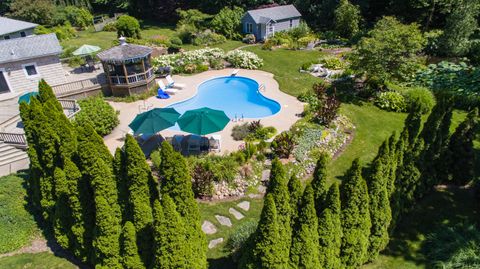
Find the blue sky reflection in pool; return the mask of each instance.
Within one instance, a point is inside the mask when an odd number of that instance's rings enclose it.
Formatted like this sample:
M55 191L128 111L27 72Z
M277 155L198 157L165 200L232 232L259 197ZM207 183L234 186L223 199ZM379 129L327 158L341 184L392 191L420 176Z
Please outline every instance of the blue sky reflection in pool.
M273 115L280 111L280 106L278 102L267 98L258 92L259 84L254 80L244 77L220 77L206 81L199 85L197 94L193 97L187 100L168 106L174 108L183 115L184 111L205 107L224 111L229 118L234 119L235 117L241 118L243 113L243 118L262 118Z

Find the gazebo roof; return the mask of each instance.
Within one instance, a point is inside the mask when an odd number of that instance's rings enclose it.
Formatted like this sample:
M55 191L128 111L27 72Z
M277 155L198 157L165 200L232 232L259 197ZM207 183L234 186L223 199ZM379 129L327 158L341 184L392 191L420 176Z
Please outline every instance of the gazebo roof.
M145 57L152 53L153 50L151 48L144 46L124 43L118 46L109 49L104 51L97 54L98 58L103 62L117 64L122 64L128 62L134 61Z

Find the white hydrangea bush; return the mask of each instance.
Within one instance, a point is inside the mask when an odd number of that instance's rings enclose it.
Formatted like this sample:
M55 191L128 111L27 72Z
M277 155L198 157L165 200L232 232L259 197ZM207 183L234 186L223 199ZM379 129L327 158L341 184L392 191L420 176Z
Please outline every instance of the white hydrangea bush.
M225 57L225 53L222 49L218 48L207 48L203 49L195 50L176 54L160 55L152 60L153 66L157 69L161 67L170 67L174 69L189 64L195 64L199 63L206 64L216 60L221 60Z
M238 50L234 50L227 53L225 59L231 64L235 67L247 69L256 69L260 68L263 64L263 59L262 59L254 53L248 51Z

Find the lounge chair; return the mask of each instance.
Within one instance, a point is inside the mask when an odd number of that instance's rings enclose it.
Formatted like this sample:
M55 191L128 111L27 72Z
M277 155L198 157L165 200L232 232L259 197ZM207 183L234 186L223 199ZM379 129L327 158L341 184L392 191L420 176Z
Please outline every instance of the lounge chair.
M176 88L181 89L185 88L185 85L180 83L176 83L170 75L167 75L166 78L168 84L167 87L170 88Z
M209 140L209 150L212 151L220 152L221 150L221 135L212 135Z
M160 88L157 91L157 98L162 99L166 99L170 98L170 95L165 92Z
M159 80L158 79L157 84L161 90L162 89L165 92L169 94L174 94L179 90L175 89L166 87L164 83L162 82L164 81Z
M231 76L236 76L240 70L238 69L234 69L231 74Z

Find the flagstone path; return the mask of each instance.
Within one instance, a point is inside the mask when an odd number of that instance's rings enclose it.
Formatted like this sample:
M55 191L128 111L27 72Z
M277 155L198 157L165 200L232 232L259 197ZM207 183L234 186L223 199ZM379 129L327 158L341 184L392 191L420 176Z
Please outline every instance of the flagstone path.
M244 218L244 215L235 209L233 208L229 208L229 213L233 215L237 220L240 220Z
M230 219L227 217L219 215L215 215L215 217L221 225L229 227L232 227L232 223Z
M215 234L217 231L217 229L215 225L209 221L205 220L202 225L202 231L206 234L210 235L211 234Z
M214 239L209 242L208 248L211 249L215 247L219 244L223 242L225 240L222 238L216 238L218 239Z

